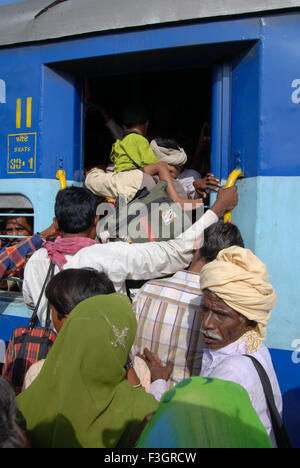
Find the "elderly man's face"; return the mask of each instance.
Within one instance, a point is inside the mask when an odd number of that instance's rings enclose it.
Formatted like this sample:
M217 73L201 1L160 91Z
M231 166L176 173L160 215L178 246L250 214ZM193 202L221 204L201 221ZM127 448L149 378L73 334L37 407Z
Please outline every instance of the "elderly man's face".
M201 324L204 341L207 347L213 349L219 349L224 347L240 338L244 333L250 329L250 321L239 313L230 307L220 298L208 291L204 291L203 294L200 309L200 314Z

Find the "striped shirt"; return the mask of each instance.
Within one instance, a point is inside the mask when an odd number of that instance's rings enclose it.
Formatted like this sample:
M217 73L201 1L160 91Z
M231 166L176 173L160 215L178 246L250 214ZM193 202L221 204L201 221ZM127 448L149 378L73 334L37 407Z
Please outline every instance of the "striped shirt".
M135 298L133 305L138 324L137 333L133 349L134 353L138 352L142 354L145 347L157 355L164 365L170 360L175 364L169 383L170 388L182 380L191 376L200 375L203 350L203 343L200 328L199 306L201 301L200 274L187 271L180 271L170 278L149 281L143 285Z

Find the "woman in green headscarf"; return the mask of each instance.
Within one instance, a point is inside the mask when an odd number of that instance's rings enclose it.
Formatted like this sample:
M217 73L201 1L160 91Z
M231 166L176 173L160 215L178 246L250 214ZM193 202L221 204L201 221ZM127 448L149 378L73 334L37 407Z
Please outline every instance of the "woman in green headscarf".
M137 448L273 448L270 439L251 403L248 393L244 388L234 382L202 377L192 377L181 382L164 394L158 408L142 432L135 446Z
M64 324L51 350L39 375L29 388L17 397L19 411L26 422L28 437L33 448L75 448L128 447L131 439L146 415L156 410L158 403L152 395L146 393L142 387L135 388L125 378L125 366L135 337L137 325L130 301L124 294L114 294L95 296L80 303L72 312Z

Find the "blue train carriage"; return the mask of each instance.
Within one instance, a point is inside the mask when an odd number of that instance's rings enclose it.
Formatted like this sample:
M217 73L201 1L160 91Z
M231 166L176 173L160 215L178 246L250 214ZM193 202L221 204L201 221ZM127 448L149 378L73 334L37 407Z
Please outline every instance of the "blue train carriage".
M233 212L233 219L240 228L247 247L251 249L267 264L278 298L268 329L267 345L271 350L286 405L284 417L294 444L299 446L300 356L299 274L300 256L298 233L297 201L300 195L299 123L300 101L300 1L240 1L238 8L235 1L210 2L158 0L135 2L133 11L130 0L63 0L52 2L48 0L0 1L0 166L1 188L0 200L1 212L5 215L9 209L32 209L36 232L49 225L53 216L53 202L59 186L56 173L59 168L65 170L68 184L82 184L84 167L93 162L105 159L111 141L106 133L86 121L87 110L85 84L89 83L95 102L105 104L115 116L125 100L141 92L152 102L166 103L181 116L182 133L187 135L187 144L195 145L202 121L209 121L211 128L211 145L209 149L209 169L224 182L235 167L241 167L243 177L238 179L239 205ZM1 338L6 341L14 327L27 320L30 313L23 305L21 295L1 292L0 321Z

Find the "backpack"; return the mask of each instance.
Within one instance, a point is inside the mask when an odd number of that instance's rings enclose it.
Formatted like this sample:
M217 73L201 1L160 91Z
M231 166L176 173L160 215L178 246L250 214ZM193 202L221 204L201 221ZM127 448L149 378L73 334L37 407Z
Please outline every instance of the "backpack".
M170 198L166 191L167 185L167 181L159 181L151 191L145 188L138 191L134 199L128 204L120 198L117 199L114 213L103 218L99 223L99 231L98 236L101 237L101 233L108 232L110 241L126 241L130 243L139 243L165 241L176 238L189 227L190 227L197 216L202 216L203 212L203 208L201 207L193 211L185 211Z
M2 376L13 385L16 395L22 391L23 384L26 373L30 366L40 360L45 359L53 344L56 338L56 334L51 328L51 324L50 307L48 302L47 309L47 314L45 327L38 327L38 318L37 313L41 299L47 284L53 275L54 271L55 265L50 262L50 266L37 303L29 323L27 327L18 327L13 332L8 345L5 356L5 362L2 373Z

